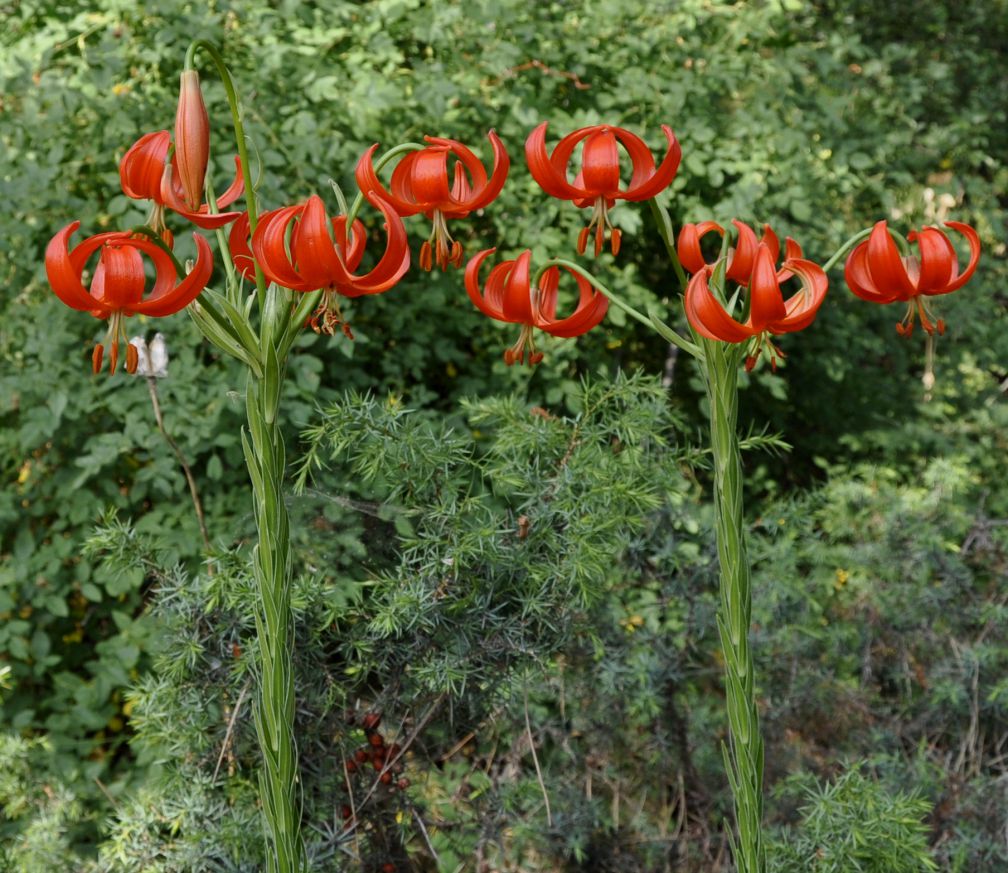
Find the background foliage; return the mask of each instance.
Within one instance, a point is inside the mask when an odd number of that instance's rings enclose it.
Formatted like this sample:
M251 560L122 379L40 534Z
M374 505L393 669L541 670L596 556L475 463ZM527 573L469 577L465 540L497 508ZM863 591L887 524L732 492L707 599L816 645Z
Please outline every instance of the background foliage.
M1004 810L1006 421L1005 259L1008 4L976 0L916 8L908 28L905 3L853 0L731 2L569 2L160 3L155 11L115 0L87 3L25 1L1 4L0 101L0 272L6 292L1 329L0 657L7 677L2 699L0 866L16 869L256 869L259 851L252 738L240 705L252 660L246 544L253 530L237 432L242 417L241 372L203 343L184 315L163 323L174 358L158 389L168 427L197 473L215 551L210 576L184 481L155 424L143 381L87 376L87 352L102 326L63 307L46 289L41 253L54 231L77 218L87 234L144 220L144 208L119 194L117 160L142 132L171 126L182 52L195 35L219 41L243 90L267 208L352 183L352 166L363 148L437 133L469 142L487 157L486 130L495 127L514 158L509 185L485 214L454 225L470 253L495 244L507 256L532 243L536 258L571 253L582 214L539 193L520 159L523 137L544 118L555 134L602 119L636 129L657 148L663 121L678 132L685 160L668 199L674 220L768 221L822 261L843 238L883 216L906 228L952 216L978 227L986 252L974 283L940 304L951 331L939 344L936 389L922 400L923 344L894 336L895 312L862 304L844 291L840 274L814 328L788 339L785 369L754 374L743 396L746 424L784 433L791 451L747 454L768 764L781 870L856 870L838 847L858 804L878 809L875 859L901 848L888 870L1001 870L1006 862ZM336 869L349 855L429 869L708 869L724 862L721 690L713 624L713 557L700 435L704 419L697 376L658 340L618 314L577 343L547 340L547 361L533 372L506 368L499 356L512 335L471 308L456 273L412 274L392 292L352 305L355 343L304 338L292 362L286 412L291 443L327 462L290 502L296 520L307 808L318 869ZM412 732L436 701L406 760L407 790L378 796L354 831L342 828L339 760L361 741L359 714L380 707L385 733ZM647 212L629 204L613 213L625 237L620 259L599 258L598 271L632 302L675 305L674 288ZM231 161L223 123L214 132L219 188ZM664 378L663 392L647 379L611 380L638 367ZM211 114L225 106L219 87L206 75ZM612 386L614 396L589 417L587 400ZM591 430L557 468L577 426ZM427 230L420 218L407 221L415 247ZM530 518L528 540L517 540L519 516Z

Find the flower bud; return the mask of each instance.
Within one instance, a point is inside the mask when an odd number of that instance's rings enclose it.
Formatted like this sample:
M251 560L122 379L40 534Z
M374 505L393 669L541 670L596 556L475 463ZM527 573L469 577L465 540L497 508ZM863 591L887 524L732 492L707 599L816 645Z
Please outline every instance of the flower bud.
M202 201L206 173L208 164L210 135L208 116L200 88L198 73L194 70L183 70L180 82L180 93L176 117L175 136L175 156L185 204L191 210L196 211Z

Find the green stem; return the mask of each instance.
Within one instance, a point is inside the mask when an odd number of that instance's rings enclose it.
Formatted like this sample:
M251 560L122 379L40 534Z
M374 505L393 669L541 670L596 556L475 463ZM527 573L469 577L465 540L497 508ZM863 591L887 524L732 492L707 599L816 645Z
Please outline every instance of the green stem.
M254 570L261 600L256 622L259 645L259 688L255 722L263 758L259 778L260 795L268 826L271 845L267 868L272 873L301 873L305 868L301 824L297 753L294 732L295 698L292 653L294 642L290 591L292 574L288 516L282 490L285 471L285 448L278 422L279 389L284 373L275 356L270 354L262 380L249 375L246 390L250 440L243 432L243 444L252 484L259 541L253 554Z
M845 242L839 248L823 265L823 270L828 273L836 264L836 263L858 244L864 240L870 235L872 228L860 231Z
M533 288L538 287L540 279L547 269L554 266L562 267L585 278L590 284L609 299L614 304L636 320L653 330L658 330L661 335L684 351L694 356L700 356L700 350L695 344L678 335L670 328L642 313L610 290L598 279L579 265L566 259L558 258L550 260L543 264L534 276L531 284ZM658 324L666 329L660 331Z
M679 260L675 243L673 239L673 226L667 210L656 198L652 198L649 203L659 231L666 248L667 253L675 271L680 285L680 289L684 294L688 282L688 278Z
M218 249L226 272L226 287L230 293L236 287L235 276L235 269L230 256L230 249L224 228L216 228L215 233L218 244ZM209 172L205 181L208 210L212 214L218 214L219 210L217 206L215 192Z
M248 374L246 393L248 432L242 432L242 443L252 485L258 541L253 554L253 568L261 600L256 622L259 650L259 685L255 721L263 760L259 776L259 789L270 844L266 868L271 873L302 873L307 868L302 833L297 751L294 732L295 703L293 615L291 605L292 559L289 538L289 520L283 495L285 468L285 446L278 418L280 396L285 372L286 352L279 345L288 332L290 312L289 293L275 286L267 287L263 274L256 263L257 299L261 316L257 355L262 368ZM213 60L227 93L243 175L250 230L256 230L258 212L238 98L229 72L215 45L200 39L191 44L185 58L185 68L192 68L196 50L201 49ZM246 342L256 339L250 331Z
M720 601L717 620L725 666L726 703L729 723L730 748L722 747L733 796L737 836L731 839L738 873L765 873L766 865L762 833L764 752L755 694L755 672L749 638L752 594L743 518L743 482L737 426L738 393L737 384L741 346L704 340L704 373L710 410L711 441L715 478L714 486L717 544L720 572Z

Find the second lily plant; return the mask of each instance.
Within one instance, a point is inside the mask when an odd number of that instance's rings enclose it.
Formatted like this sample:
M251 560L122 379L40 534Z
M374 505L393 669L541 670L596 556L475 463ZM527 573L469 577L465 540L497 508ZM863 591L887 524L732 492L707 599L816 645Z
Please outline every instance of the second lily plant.
M303 192L303 201L260 210L237 91L223 59L213 44L198 40L186 54L174 129L143 132L119 165L124 194L150 203L147 225L90 236L71 248L76 220L57 231L44 256L51 287L63 302L108 324L91 357L93 370L137 370L137 351L125 342L125 321L135 313L158 318L186 308L209 342L245 364L247 421L242 436L259 535L252 560L259 593L256 725L262 756L259 787L269 848L267 867L276 873L297 873L308 868L302 831L296 744L291 587L293 564L284 494L286 454L279 417L287 360L301 330L354 337L339 301L390 291L412 267L406 218L423 213L428 221L417 259L422 270L461 268L458 291L483 313L520 329L503 358L509 364L539 365L545 354L535 343L538 330L559 338L577 337L598 325L613 304L696 359L704 380L709 408L720 598L717 619L723 656L728 742L722 751L734 801L734 826L728 829L739 873L764 873L766 865L762 833L764 752L750 629L752 597L743 500L744 488L737 419L739 370L778 365L787 356L780 337L809 328L827 297L828 272L846 256L845 280L855 296L879 304L904 303L898 333L910 337L918 320L930 343L946 329L931 300L964 286L977 268L981 245L973 228L958 222L947 223L969 250L964 268L947 230L930 226L902 236L883 221L854 235L821 264L805 257L797 241L734 220L728 228L706 219L675 229L668 210L658 199L680 169L681 148L670 126L660 125L664 153L658 160L639 134L607 124L564 133L550 151L547 122L530 131L524 145L528 171L546 195L572 202L587 218L570 251L534 266L530 249L496 262L493 247L466 256L450 225L494 203L511 170L508 148L493 130L489 131L490 159L484 164L469 145L441 136L364 152L354 169L359 191L349 203L337 189L334 215L317 193ZM620 201L648 202L680 289L688 333L683 334L653 312L642 313L618 297L577 256L621 251L621 233L609 217ZM195 63L201 58L216 72L226 92L234 138L236 175L218 199L209 176L212 131ZM215 233L217 257L204 235L194 232L195 253L185 266L168 219ZM561 281L576 291L573 312L557 312ZM363 221L378 217L382 226L378 250ZM390 754L374 777L381 780L397 761ZM144 257L154 265L154 281L146 279Z

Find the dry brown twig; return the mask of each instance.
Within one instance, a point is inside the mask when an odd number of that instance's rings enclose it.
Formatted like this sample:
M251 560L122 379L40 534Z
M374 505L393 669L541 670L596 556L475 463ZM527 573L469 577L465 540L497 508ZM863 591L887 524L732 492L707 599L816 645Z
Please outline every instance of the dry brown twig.
M536 69L547 75L568 79L577 90L586 90L590 88L590 84L582 81L577 74L571 72L559 70L550 67L538 59L531 59L531 60L510 68L505 71L505 76L513 77L523 71L531 69Z

